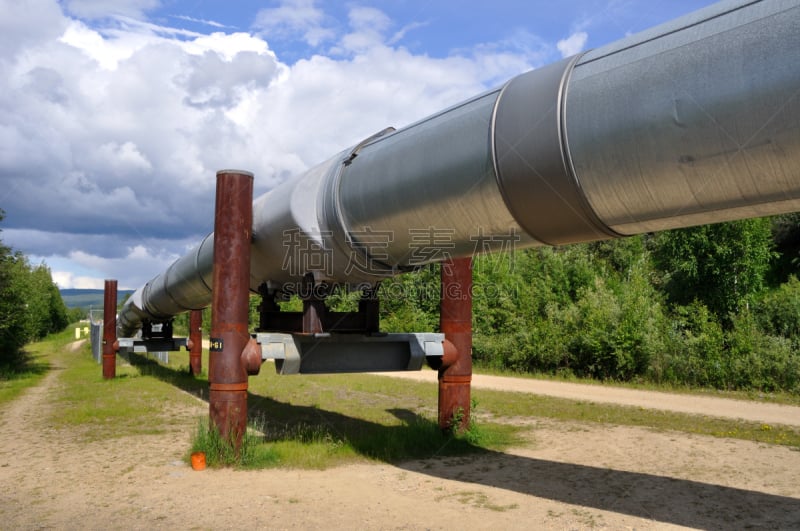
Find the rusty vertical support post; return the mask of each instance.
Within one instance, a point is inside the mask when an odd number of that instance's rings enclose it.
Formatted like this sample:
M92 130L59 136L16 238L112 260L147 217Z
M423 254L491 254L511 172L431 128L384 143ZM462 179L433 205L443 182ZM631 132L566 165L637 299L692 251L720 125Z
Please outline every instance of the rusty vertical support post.
M200 375L202 368L202 310L191 310L189 318L189 340L191 345L189 357L189 369L191 374L195 376Z
M104 302L103 335L102 368L104 379L111 379L115 378L116 372L116 353L117 349L116 324L117 296L117 280L105 280L104 287Z
M446 261L441 264L441 282L440 327L445 336L456 348L455 360L439 369L439 382L438 421L441 428L462 430L468 428L470 415L470 393L472 370L472 258L461 258ZM460 426L451 426L454 419L459 421Z
M239 448L246 428L248 375L241 356L250 339L248 326L249 314L250 250L252 230L253 173L233 170L224 170L217 173L217 182L214 233L212 311L209 364L209 380L210 384L209 407L210 419L225 439L230 440Z

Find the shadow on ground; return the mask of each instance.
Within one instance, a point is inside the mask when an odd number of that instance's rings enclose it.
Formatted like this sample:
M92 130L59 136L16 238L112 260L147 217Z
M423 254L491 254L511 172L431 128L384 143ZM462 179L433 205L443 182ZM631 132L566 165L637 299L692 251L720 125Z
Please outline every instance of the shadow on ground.
M0 380L12 380L28 376L29 374L41 375L54 368L51 363L24 350L20 350L14 353L3 355L0 364Z
M800 500L793 498L681 479L567 463L551 461L494 452L475 458L447 458L435 461L399 463L401 468L442 478L500 488L564 503L634 516L687 527L717 530L753 528L764 529L800 528Z
M439 478L498 488L568 504L624 514L670 524L714 530L737 528L800 528L800 499L670 477L538 459L474 447L449 452L446 446L452 443L443 438L422 453L411 452L412 460L397 461L375 450L391 440L415 440L406 433L428 424L433 438L438 430L434 423L407 409L389 410L403 425L386 426L313 407L293 405L264 396L248 393L250 416L268 418L268 425L295 427L323 431L346 440L362 455L391 462L399 468ZM197 396L207 397L207 383L138 355L131 355L132 364L147 364L146 372ZM453 457L446 454L466 452L471 454ZM458 440L457 444L470 444Z

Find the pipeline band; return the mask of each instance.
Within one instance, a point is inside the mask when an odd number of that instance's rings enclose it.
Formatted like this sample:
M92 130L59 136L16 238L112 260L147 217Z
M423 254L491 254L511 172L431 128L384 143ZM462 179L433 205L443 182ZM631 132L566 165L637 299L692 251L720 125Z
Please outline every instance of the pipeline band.
M247 381L242 383L210 383L210 391L247 391L248 387Z
M471 375L450 375L446 374L441 376L439 381L442 383L451 384L471 384Z
M572 164L566 157L566 144L563 129L566 85L573 67L581 55L577 55L518 76L507 83L498 97L493 115L492 132L493 159L497 184L511 214L524 231L538 241L550 245L556 245L598 240L619 236L603 222L589 205L579 181L572 171Z

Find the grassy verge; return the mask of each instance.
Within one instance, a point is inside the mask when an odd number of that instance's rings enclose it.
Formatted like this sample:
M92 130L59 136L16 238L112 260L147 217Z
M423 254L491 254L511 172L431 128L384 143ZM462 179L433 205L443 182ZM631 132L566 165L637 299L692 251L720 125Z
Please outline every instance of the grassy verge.
M713 397L774 403L800 406L800 395L781 391L777 392L748 391L736 390L723 390L656 383L643 380L639 381L602 381L590 378L581 378L574 376L564 376L541 373L522 373L482 366L478 366L473 369L476 374L481 374L528 379L532 379L583 384L588 385L609 386L640 390L655 391Z
M5 365L0 365L0 406L10 402L27 389L36 385L42 380L51 368L50 355L54 349L63 349L74 340L73 332L75 325L71 325L62 332L48 336L44 340L28 344L15 360L13 364Z
M626 406L619 406L521 393L476 389L471 392L478 406L479 418L483 417L483 422L509 423L515 418L545 418L563 421L573 421L635 426L722 437L727 437L788 446L800 449L800 429L783 426L772 426L758 423ZM434 410L436 404L437 388L435 384L377 376L363 375L328 376L274 377L276 387L272 392L286 392L281 388L297 378L303 378L303 382L295 385L303 387L310 396L326 397L354 405L381 396L390 396L397 404ZM260 376L250 382L262 380Z
M52 397L55 412L52 420L55 427L79 427L85 440L106 439L145 434L161 434L177 427L186 427L187 420L184 409L195 404L194 398L181 391L177 380L181 378L199 387L187 373L175 374L175 380L165 381L152 375L154 362L148 361L137 366L124 363L118 358L116 378L111 380L103 380L101 366L93 360L87 343L79 352L71 353L69 360L65 359L65 353L54 353L64 367L59 375L61 384L57 392Z
M347 462L366 459L392 462L504 449L521 441L521 428L497 422L478 421L466 433L455 435L442 433L436 420L436 389L428 385L414 385L411 389L398 380L365 375L330 375L278 376L271 364L266 364L259 376L250 379L248 402L251 432L245 439L242 459L236 464L244 468L276 466L319 469ZM218 452L219 442L202 422L195 436L192 451ZM213 457L210 463L226 462Z
M26 354L30 360L31 371L16 373L13 378L0 380L0 403L13 400L26 388L37 385L49 370L58 370L58 384L47 396L52 406L50 424L57 429L76 428L84 441L151 433L161 433L181 423L193 422L180 412L182 406L193 403L193 399L168 382L147 375L148 363L136 368L118 360L117 379L103 381L101 366L93 360L88 340L78 349L68 348L75 341L71 325L64 331L26 346ZM185 379L194 379L184 374ZM194 385L203 386L198 381Z
M435 414L437 389L435 384L367 375L334 375L276 376L268 363L259 376L250 379L249 407L252 414L262 419L258 425L266 436L261 440L272 445L271 466L293 466L319 468L360 456L385 460L420 458L446 454L448 445L452 444L455 452L463 441L450 441L439 433L432 419ZM484 436L499 438L493 442L484 440L480 448L502 449L518 440L519 430L511 425L516 418L545 418L561 421L633 426L747 440L800 448L800 429L623 406L618 406L516 393L474 389L479 427L488 427ZM399 441L416 441L398 449ZM419 433L429 445L419 443ZM502 425L512 429L503 433Z
M486 390L475 390L475 394L484 410L503 418L516 417L535 417L566 421L574 421L644 427L660 430L669 430L711 436L733 438L789 446L800 450L800 429L786 426L773 426L760 423L656 410L627 406L619 406L535 395Z
M435 396L416 397L413 401L414 409L401 409L397 406L412 404L407 395L398 400L391 388L370 396L356 384L352 389L350 376L280 378L268 364L261 375L250 379L248 406L252 427L245 440L244 459L237 460L226 454L225 445L208 427L205 414L199 424L196 415L187 416L187 406L198 406L194 396L206 399L208 386L205 372L196 378L188 374L188 353L170 353L170 364L161 365L143 355L131 354L129 365L118 358L116 379L103 381L101 367L92 359L88 343L76 352L69 352L59 342L45 341L42 345L43 357L59 367L59 385L49 397L53 405L52 426L61 429L76 429L86 441L141 435L156 435L178 430L196 430L191 450L207 450L209 465L238 463L243 469L276 466L319 469L364 459L394 462L409 459L502 449L516 442L519 429L501 424L482 424L467 435L455 438L443 435L435 423ZM208 366L207 353L204 353L204 367Z
M221 437L214 427L209 427L206 418L199 422L188 456L195 451L205 451L209 466L234 466L245 469L279 467L322 469L336 465L365 459L389 462L476 453L492 450L500 450L520 441L517 435L521 429L513 426L487 423L475 423L463 433L443 433L433 420L418 416L399 425L370 423L354 418L347 422L306 423L297 421L280 424L259 419L254 420L243 438L240 452L234 451L232 442Z
M30 387L35 386L46 374L49 369L49 365L41 354L37 354L34 349L30 348L22 354L22 365L12 368L0 368L0 406L10 402L17 397L24 391Z

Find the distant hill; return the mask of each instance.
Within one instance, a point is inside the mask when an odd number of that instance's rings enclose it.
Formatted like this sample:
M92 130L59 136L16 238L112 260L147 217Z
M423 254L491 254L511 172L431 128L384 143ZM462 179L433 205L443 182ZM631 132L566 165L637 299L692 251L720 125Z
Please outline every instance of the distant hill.
M60 294L67 308L83 308L87 309L91 308L100 309L103 307L104 295L104 290L100 289L60 289ZM122 301L128 295L133 293L133 290L118 290L117 295L118 303Z

